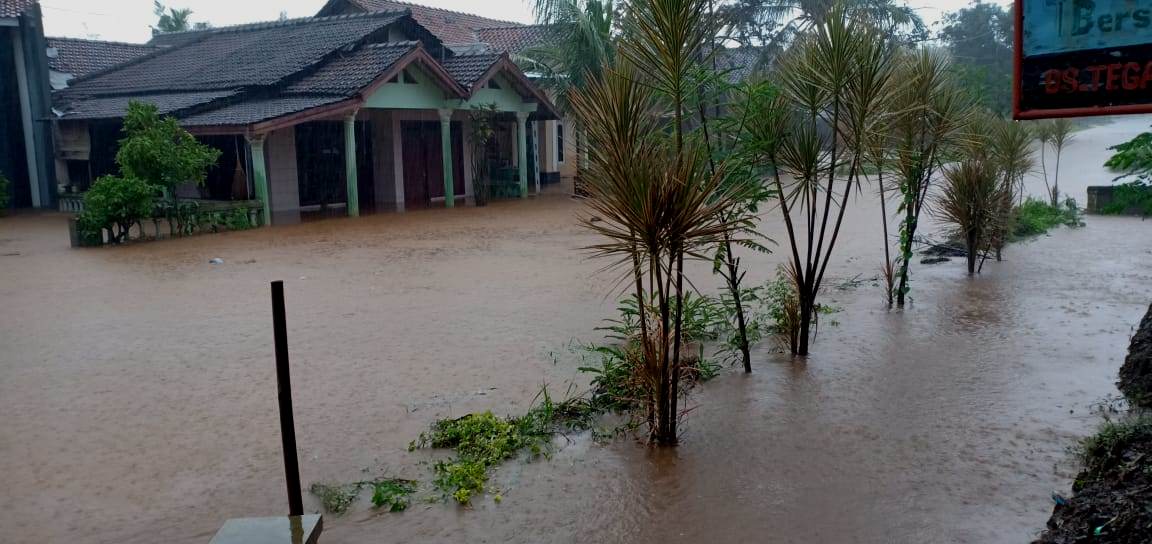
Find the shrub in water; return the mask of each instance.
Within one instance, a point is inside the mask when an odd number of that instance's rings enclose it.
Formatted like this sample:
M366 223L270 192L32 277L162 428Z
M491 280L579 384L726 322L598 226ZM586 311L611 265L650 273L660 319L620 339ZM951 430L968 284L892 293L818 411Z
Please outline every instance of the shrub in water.
M106 176L98 179L84 196L84 210L78 219L79 228L88 236L98 236L102 229L109 230L111 243L125 241L132 225L153 214L156 189L144 181L134 178Z

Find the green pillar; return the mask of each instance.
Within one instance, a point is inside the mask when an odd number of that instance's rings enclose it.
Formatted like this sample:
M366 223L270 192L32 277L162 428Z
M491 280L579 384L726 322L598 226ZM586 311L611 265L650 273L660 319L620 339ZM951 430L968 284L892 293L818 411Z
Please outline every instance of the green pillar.
M527 198L528 194L527 148L527 130L526 125L529 113L525 112L516 112L517 124L517 138L518 160L519 182L519 190L521 198Z
M454 110L448 109L438 110L441 124L441 139L444 181L445 207L450 208L454 207L455 198L454 189L454 170L453 151L451 137L451 117Z
M247 137L252 166L252 176L256 198L261 201L263 212L263 225L270 225L272 221L269 193L269 185L265 160L264 144L266 135L259 134Z
M357 146L355 134L355 126L356 114L352 113L345 120L345 149L347 193L347 214L351 217L359 217L358 179L357 162Z

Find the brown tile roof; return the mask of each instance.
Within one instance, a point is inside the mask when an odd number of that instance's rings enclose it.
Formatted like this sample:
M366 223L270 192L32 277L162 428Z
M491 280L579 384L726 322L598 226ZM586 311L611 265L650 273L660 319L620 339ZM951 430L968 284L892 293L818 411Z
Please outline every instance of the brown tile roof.
M186 117L179 122L183 125L189 127L208 126L227 126L248 125L347 100L339 96L280 96L263 99L253 99Z
M0 18L13 18L18 17L31 6L37 3L37 0L0 0Z
M520 53L526 49L546 43L549 38L556 39L556 27L552 25L519 25L517 26L510 26L476 29L477 37L479 41L488 45L493 50L499 52L508 52L514 54Z
M449 74L466 89L471 89L489 70L492 66L502 58L503 54L485 53L483 54L457 55L444 60L441 63Z
M66 91L54 95L54 108L64 113L63 119L74 120L115 119L123 117L130 101L137 101L156 105L160 114L176 114L182 110L203 106L215 100L227 98L235 95L235 91L216 91L123 95L103 97L70 96Z
M315 72L289 84L284 90L288 93L317 94L333 94L343 96L351 96L365 87L390 68L405 54L420 46L418 42L395 42L390 43L366 45L352 52L345 52L327 62Z
M413 3L391 0L343 0L348 4L365 11L375 11L405 9L410 10L414 19L442 40L445 44L468 44L477 42L476 30L482 28L517 26L516 22L496 19ZM320 13L324 13L336 2L330 2Z
M49 57L49 66L53 70L79 77L110 68L157 50L151 45L57 37L47 37L47 47L56 49L56 57Z
M199 91L273 85L288 77L320 62L340 48L358 43L406 16L403 12L378 12L366 14L243 25L196 32L197 38L183 45L159 49L153 53L89 78L80 78L72 82L70 92L94 95L122 93L142 93L176 91Z
M397 12L374 12L248 25L182 33L180 38L120 65L74 80L69 88L53 93L54 105L65 119L97 119L122 117L131 99L156 104L161 113L175 115L185 126L228 131L259 125L262 131L282 121L294 122L316 115L327 115L358 106L362 90L395 70L399 63L418 62L428 68L448 94L461 98L497 63L507 63L518 92L538 98L542 114L553 115L549 101L530 84L504 54L450 56L441 62L442 42L417 23L407 11ZM394 28L420 40L405 42L386 42Z

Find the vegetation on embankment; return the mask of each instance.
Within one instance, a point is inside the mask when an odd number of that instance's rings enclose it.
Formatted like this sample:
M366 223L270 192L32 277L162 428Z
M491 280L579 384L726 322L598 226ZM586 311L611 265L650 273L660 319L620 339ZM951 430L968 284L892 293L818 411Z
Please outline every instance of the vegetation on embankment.
M1073 485L1074 496L1066 499L1058 494L1053 497L1057 504L1044 532L1034 544L1067 544L1085 542L1123 544L1145 544L1152 541L1152 436L1152 415L1130 416L1123 421L1105 423L1097 434L1083 441L1080 448L1080 455L1084 468Z
M1074 497L1067 499L1057 494L1053 497L1057 504L1044 532L1034 544L1058 544L1088 542L1131 544L1152 542L1152 414L1147 411L1152 405L1152 305L1130 343L1128 356L1120 372L1119 386L1134 411L1118 421L1106 421L1097 434L1082 441L1078 452L1084 468L1073 484Z

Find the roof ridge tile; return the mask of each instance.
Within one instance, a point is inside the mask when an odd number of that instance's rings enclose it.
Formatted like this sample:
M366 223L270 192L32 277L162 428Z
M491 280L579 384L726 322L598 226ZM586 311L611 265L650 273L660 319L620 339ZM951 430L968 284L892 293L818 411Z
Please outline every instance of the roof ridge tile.
M385 0L394 4L400 4L447 13L469 17L501 22L511 25L524 25L514 21L490 18L482 15L444 8L402 0ZM365 10L369 8L357 0L351 0Z
M384 10L345 14L321 17L314 17L310 16L274 21L260 21L248 23L203 29L195 29L183 31L166 32L160 35L167 37L218 34L275 28L307 24L387 16L393 16L401 14L411 15L410 10L404 9L402 10Z

